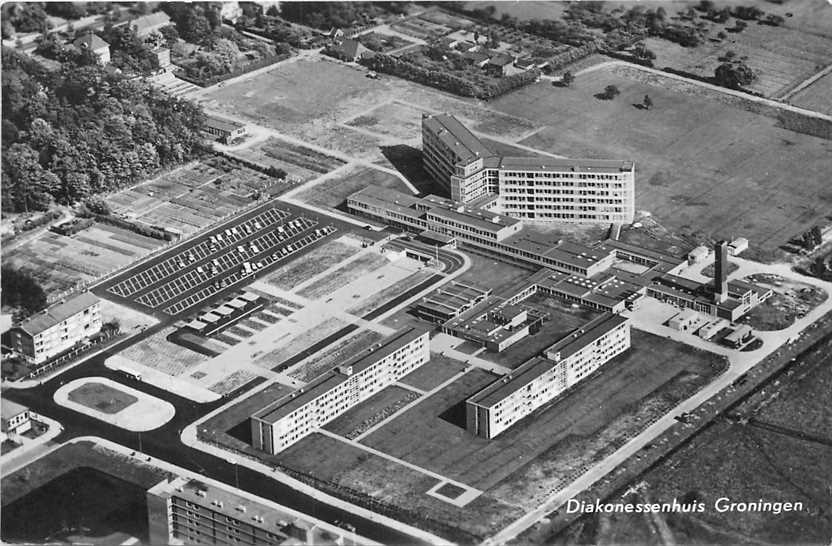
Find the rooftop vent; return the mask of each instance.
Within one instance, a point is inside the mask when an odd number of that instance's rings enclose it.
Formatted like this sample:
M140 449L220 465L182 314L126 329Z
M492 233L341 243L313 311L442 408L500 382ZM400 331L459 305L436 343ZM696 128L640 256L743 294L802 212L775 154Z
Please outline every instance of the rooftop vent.
M238 511L244 513L248 510L247 509L245 506L241 505L238 505L234 508Z

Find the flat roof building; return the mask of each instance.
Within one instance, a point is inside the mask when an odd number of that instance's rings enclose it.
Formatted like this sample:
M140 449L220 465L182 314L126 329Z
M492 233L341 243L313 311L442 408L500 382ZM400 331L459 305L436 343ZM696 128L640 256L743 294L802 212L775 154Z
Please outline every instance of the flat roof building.
M238 492L230 487L223 487L184 477L161 481L146 492L149 527L149 544L196 544L268 546L308 544L335 544L342 545L367 544L371 541L276 503Z
M33 363L38 364L69 349L100 331L102 324L99 298L89 292L84 292L34 315L12 328L10 333L12 348Z
M429 330L422 328L406 328L351 359L302 388L256 412L251 418L253 446L272 454L280 452L362 401L408 374L429 360Z
M453 116L446 114L431 115L425 114L422 119L423 163L426 171L439 183L448 190L453 201L468 203L489 195L496 195L492 211L528 221L594 223L632 223L635 211L634 196L634 162L627 160L563 159L548 156L522 157L501 155L493 151ZM510 64L511 58L506 56L506 63L501 69ZM482 63L489 62L487 56Z
M4 398L0 400L0 416L2 419L2 433L8 436L13 436L21 434L31 429L31 414L29 408Z
M242 123L213 115L207 115L205 123L202 130L224 144L229 144L233 141L246 135L246 126Z
M533 358L520 366L507 375L497 380L466 400L466 427L468 431L480 437L491 439L504 432L517 422L527 416L591 374L605 363L630 347L630 329L628 319L612 313L605 313L574 331L545 350L544 355Z

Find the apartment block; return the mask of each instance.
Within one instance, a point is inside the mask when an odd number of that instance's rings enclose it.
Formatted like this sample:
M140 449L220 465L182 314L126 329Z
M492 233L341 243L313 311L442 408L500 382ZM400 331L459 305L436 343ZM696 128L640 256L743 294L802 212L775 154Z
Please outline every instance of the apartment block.
M574 331L545 350L544 355L531 359L466 400L466 427L470 433L490 440L505 431L518 421L527 416L591 374L604 364L630 347L630 327L628 319L616 314L605 313Z
M429 360L429 330L422 328L406 328L377 344L302 388L260 410L251 417L252 439L254 447L273 454L280 452L374 394L397 381Z
M453 201L467 204L492 196L487 208L491 211L527 221L542 222L607 223L632 223L635 211L634 190L635 168L634 162L627 160L563 159L549 156L519 157L501 155L493 152L452 115L422 115L423 165L432 178L448 190Z
M99 299L91 293L85 292L66 301L51 307L31 317L14 327L10 332L12 348L24 356L32 363L39 364L71 348L80 342L100 331L102 324Z
M238 546L242 545L259 546L330 544L346 545L360 543L360 537L280 505L249 495L244 495L235 490L183 477L176 477L170 480L164 480L147 491L146 495L148 510L149 534L149 544L157 545L170 544L204 544Z

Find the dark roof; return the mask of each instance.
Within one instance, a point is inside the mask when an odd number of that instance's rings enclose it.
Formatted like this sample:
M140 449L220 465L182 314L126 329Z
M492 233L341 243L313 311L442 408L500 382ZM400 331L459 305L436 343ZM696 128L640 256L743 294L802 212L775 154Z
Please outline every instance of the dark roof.
M213 128L223 131L232 132L244 126L242 123L227 119L209 115L206 118L205 126Z
M81 312L100 301L98 297L89 292L85 292L62 303L53 306L33 316L17 326L22 330L33 336L38 334L62 322L68 318Z
M88 49L91 51L95 51L105 47L109 47L108 43L95 34L91 33L87 33L74 41L73 44L75 47Z
M495 66L502 67L512 64L514 62L514 58L512 56L502 53L493 56L487 64Z
M577 329L569 335L547 348L545 352L547 355L551 353L559 353L561 359L568 358L594 342L609 332L622 324L626 323L627 319L619 315L611 313L605 313Z
M359 57L362 53L369 50L357 40L353 39L348 39L335 46L336 51L337 50L345 56L351 58Z

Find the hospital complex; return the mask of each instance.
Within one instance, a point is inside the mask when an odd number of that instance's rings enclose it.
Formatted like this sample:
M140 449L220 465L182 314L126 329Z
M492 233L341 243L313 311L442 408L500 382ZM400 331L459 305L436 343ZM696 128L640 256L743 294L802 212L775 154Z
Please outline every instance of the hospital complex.
M714 249L715 281L703 283L679 276L685 260L611 238L590 245L550 238L523 227L526 221L632 223L634 211L634 162L503 157L493 153L452 115L425 115L422 120L424 169L450 192L451 199L432 195L420 197L385 188L367 187L347 197L348 211L410 233L438 248L462 246L538 269L525 280L496 292L470 284L451 280L411 305L411 314L436 325L439 331L499 353L538 331L551 316L526 301L537 294L597 312L592 319L465 400L466 428L471 434L490 440L571 388L630 347L630 323L622 312L635 309L645 296L674 304L681 311L668 322L669 327L709 339L769 297L773 292L742 280L727 281L728 255L747 248L746 240L716 242ZM430 360L429 328L409 328L400 331L304 387L258 411L251 418L253 446L275 455ZM738 348L750 339L750 331L735 331L726 337L728 344ZM687 257L691 263L711 254L707 247L699 247Z

